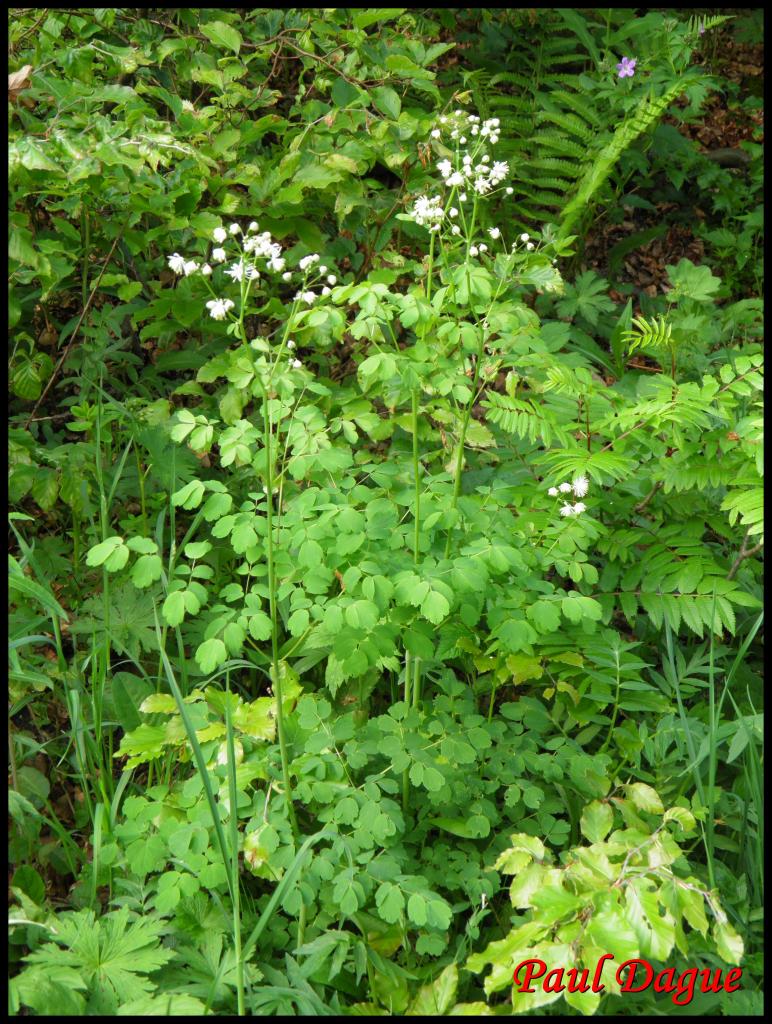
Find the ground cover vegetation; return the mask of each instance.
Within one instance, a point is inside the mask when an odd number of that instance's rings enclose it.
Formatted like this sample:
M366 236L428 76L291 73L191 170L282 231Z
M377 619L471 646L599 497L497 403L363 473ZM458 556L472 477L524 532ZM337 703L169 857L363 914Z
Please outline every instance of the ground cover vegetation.
M9 78L9 588L10 1013L27 1015L220 1014L411 1015L761 1013L763 858L762 785L762 187L761 12L606 9L92 9L12 9ZM742 967L739 991L699 987L688 1006L667 988L622 994L613 967L635 957L681 972ZM512 968L526 958L591 972L605 953L604 991L513 990Z

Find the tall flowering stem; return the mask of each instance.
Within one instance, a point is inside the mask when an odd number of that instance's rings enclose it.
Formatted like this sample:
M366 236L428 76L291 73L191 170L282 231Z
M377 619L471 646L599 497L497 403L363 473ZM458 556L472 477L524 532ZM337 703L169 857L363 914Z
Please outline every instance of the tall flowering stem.
M258 373L256 377L260 386L263 411L263 445L265 456L265 476L267 531L266 554L268 574L269 604L269 615L271 623L271 676L276 705L276 720L282 770L282 778L288 816L295 841L299 839L299 830L294 809L287 748L283 704L283 690L278 651L278 614L276 596L277 591L274 552L273 516L274 460L272 440L273 430L270 409L270 395ZM291 318L287 324L282 347L286 342L291 322ZM247 344L242 322L240 323L243 342Z
M414 501L414 564L418 566L420 553L420 513L421 475L418 451L419 399L419 387L415 386L412 391L411 400L412 431L413 439L413 463L415 494ZM434 255L435 235L431 234L426 283L426 295L427 301L431 301L432 284L434 265ZM417 656L415 660L412 699L413 706L417 706L420 696L420 660ZM422 342L425 341L426 331L425 324L422 333Z
M327 297L338 280L320 261L320 254L313 253L298 260L301 288L295 295L278 349L268 357L267 364L255 365L255 377L262 399L267 531L266 557L268 570L269 610L271 626L271 677L276 706L276 718L284 792L288 817L295 841L300 837L294 808L285 730L283 689L279 651L279 631L274 543L274 518L273 499L275 474L271 410L274 377L281 368L286 374L303 369L301 361L292 355L296 343L289 337L291 328L296 325L298 310L302 303L310 307L320 295L309 286L319 284L321 297ZM211 297L205 304L211 318L220 321L229 320L228 333L241 341L245 349L266 347L268 342L248 342L245 325L251 288L264 274L279 275L285 283L291 281L298 273L287 269L281 246L267 231L259 232L257 222L252 221L246 231L237 223L215 228L212 234L213 247L209 255L210 262L201 263L175 252L167 258L168 266L179 276L197 275L202 278ZM237 259L229 265L221 267L222 274L239 285L238 303L222 294L211 284L216 267L227 263L235 245ZM301 908L298 925L298 940L301 945L306 912ZM287 352L290 358L285 363L283 358Z
M418 567L420 555L420 519L421 473L418 445L419 407L420 389L417 385L412 388L411 398L412 457L414 480L414 524L413 551L414 565ZM421 678L420 671L420 658L416 656L411 662L410 654L406 651L405 655L404 686L404 699L407 706L417 706L420 699ZM431 294L434 259L434 248L435 234L430 235L430 245L427 274L426 294L427 300L431 300ZM410 787L409 772L407 768L403 771L402 803L404 812L408 811ZM426 325L423 326L421 340L425 341Z

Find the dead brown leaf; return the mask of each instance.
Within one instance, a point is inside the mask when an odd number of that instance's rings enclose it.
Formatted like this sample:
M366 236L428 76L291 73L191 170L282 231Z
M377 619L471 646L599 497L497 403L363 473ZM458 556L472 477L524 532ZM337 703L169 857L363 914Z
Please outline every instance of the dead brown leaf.
M26 65L17 71L8 75L8 83L9 101L14 102L21 91L29 86L31 73L33 70L33 65Z

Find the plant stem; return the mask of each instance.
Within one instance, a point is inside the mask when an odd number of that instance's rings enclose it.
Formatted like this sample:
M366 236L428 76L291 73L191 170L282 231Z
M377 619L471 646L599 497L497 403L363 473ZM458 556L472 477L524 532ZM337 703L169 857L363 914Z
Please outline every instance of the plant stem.
M282 768L282 775L288 815L294 838L297 842L299 832L293 804L285 731L282 684L279 666L278 645L278 620L273 542L273 481L272 426L270 417L268 393L263 389L264 448L266 461L267 517L267 556L269 599L269 608L271 624L272 674L273 689L276 702L276 720Z
M236 965L237 1016L245 1016L244 997L244 964L241 945L240 889L239 874L239 851L238 802L234 732L231 718L230 691L230 672L226 676L226 703L225 707L228 767L230 838L230 860L234 952Z
M414 564L418 566L419 555L420 521L420 464L418 452L418 416L419 404L418 389L414 387L411 397L412 431L413 439L412 452L415 494L414 495L414 533L413 548Z
M404 685L404 702L409 709L411 702L411 658L410 654L406 649L405 654ZM403 814L407 814L409 807L409 799L410 789L409 770L407 767L403 770L402 785L402 806Z
M475 371L469 400L465 409L457 450L453 495L451 503L451 511L455 511L461 487L463 456L466 436L471 415L477 392L484 354L485 332L481 326L479 344L476 359ZM449 556L452 531L452 527L449 527L445 547L445 559Z

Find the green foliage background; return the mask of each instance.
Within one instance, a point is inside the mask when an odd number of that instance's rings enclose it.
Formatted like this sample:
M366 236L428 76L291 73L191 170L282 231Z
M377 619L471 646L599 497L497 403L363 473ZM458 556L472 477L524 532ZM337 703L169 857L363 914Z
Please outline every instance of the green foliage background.
M758 17L607 9L249 9L103 9L11 11L9 106L9 377L11 1014L461 1014L674 1012L669 994L579 996L512 995L512 967L530 955L564 966L592 966L602 951L673 966L744 967L741 993L697 993L689 1013L761 1013L763 852L761 622L763 518L761 144L747 140L740 170L719 166L686 137L717 90L751 114L760 104L722 76L713 40L757 35ZM436 245L409 213L417 195L437 191L436 163L451 151L431 133L456 108L499 120L509 188L474 208L479 237L520 245L512 255L472 261L468 249ZM169 255L202 258L215 228L254 221L281 243L289 265L314 252L337 277L324 301L304 310L277 278L230 327L206 315L201 276L174 276ZM617 277L623 257L650 241L651 228L610 253L606 278L583 259L594 233L664 199L672 219L701 217L704 263L673 257L654 296ZM559 486L587 479L586 510L561 517ZM268 378L266 366L291 332L301 366ZM618 79L617 60L636 56L635 77Z

